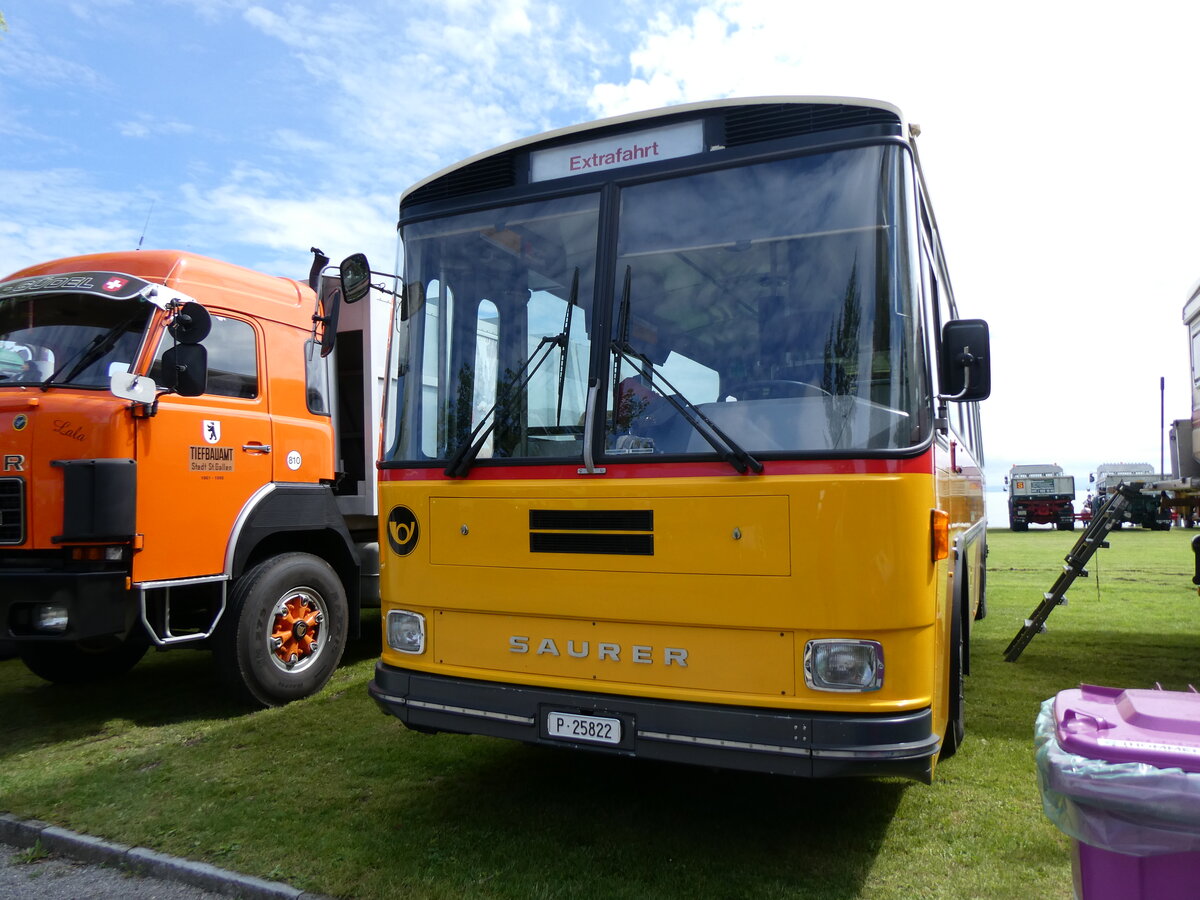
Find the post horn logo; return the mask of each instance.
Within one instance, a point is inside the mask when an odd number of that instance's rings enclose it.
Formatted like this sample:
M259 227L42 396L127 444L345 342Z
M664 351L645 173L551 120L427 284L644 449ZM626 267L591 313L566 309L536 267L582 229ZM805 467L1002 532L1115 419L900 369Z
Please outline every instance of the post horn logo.
M403 506L397 506L392 509L387 520L387 528L388 540L393 552L400 556L406 556L411 553L417 544L419 535L417 519L411 510Z

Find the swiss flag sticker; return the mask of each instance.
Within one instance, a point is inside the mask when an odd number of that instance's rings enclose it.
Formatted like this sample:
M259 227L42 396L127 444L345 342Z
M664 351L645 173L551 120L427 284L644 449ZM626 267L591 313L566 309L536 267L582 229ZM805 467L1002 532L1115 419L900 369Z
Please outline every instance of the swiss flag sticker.
M113 277L104 283L103 289L110 292L117 291L124 287L128 283L127 279L117 277Z

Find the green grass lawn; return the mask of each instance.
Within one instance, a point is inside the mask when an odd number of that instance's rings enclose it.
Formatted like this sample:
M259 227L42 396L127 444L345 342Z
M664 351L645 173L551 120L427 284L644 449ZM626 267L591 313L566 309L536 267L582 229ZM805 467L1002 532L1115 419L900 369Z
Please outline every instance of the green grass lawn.
M894 780L802 781L549 750L477 737L417 735L378 711L365 692L380 638L374 621L322 694L284 708L245 713L224 699L205 654L182 651L148 656L129 676L115 682L71 688L46 685L14 661L0 663L0 810L343 897L632 897L658 896L870 898L1068 898L1071 894L1069 843L1042 814L1033 763L1032 726L1041 701L1080 683L1178 689L1200 680L1200 628L1189 532L1118 531L1048 622L1015 664L1003 661L1002 651L1057 576L1076 534L1034 529L1025 534L991 531L987 618L975 625L967 693L967 740L957 756L938 768L932 786Z

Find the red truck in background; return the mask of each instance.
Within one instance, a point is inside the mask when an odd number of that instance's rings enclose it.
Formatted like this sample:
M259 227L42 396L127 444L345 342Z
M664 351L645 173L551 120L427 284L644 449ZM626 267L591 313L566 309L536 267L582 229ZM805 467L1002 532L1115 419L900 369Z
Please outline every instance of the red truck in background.
M1029 524L1054 524L1058 530L1074 530L1074 512L1073 503L1075 495L1074 477L1064 474L1061 466L1050 464L1014 465L1005 480L1009 493L1008 506L1011 531L1027 531Z

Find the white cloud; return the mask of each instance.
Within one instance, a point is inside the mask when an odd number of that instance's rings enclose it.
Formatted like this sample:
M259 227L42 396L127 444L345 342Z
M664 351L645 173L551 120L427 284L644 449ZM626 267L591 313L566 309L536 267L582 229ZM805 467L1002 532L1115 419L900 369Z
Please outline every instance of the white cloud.
M195 131L195 127L187 123L171 120L161 120L149 114L140 114L133 119L117 123L116 127L119 134L123 136L139 139L143 139L155 136L168 136L190 134Z
M87 174L76 170L60 169L34 173L0 169L0 194L5 200L0 217L0 255L6 274L29 265L55 258L135 246L143 219L137 215L136 207L141 206L143 217L146 200L138 195L96 188Z

